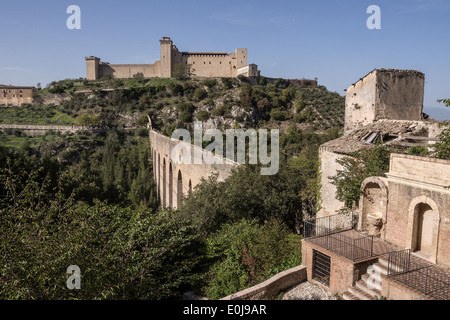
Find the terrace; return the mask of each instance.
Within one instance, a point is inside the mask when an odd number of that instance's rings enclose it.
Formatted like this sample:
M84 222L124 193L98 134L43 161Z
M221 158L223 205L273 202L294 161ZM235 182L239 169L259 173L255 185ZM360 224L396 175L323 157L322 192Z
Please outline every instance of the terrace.
M314 245L314 257L312 262L312 278L326 286L330 286L333 271L332 264L332 258L337 256L345 258L349 265L354 265L353 270L358 270L359 275L367 271L367 266L381 260L387 261L387 270L382 274L386 274L389 281L396 281L407 289L427 296L427 299L449 300L450 286L450 269L425 260L410 250L406 250L375 237L355 230L357 223L353 214L337 214L314 219L304 222L304 240ZM339 284L340 279L335 279L334 287L345 286L345 284ZM354 278L350 282L359 280ZM348 285L350 280L346 279ZM327 249L322 250L317 248Z

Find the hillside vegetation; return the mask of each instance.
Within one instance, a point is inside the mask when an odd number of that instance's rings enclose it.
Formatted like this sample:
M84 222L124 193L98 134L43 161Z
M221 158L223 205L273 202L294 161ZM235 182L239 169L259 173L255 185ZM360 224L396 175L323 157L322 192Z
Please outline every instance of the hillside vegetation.
M147 115L150 116L156 128L168 135L176 128L190 128L195 120L206 122L209 127L216 127L223 130L238 127L246 128L255 127L285 128L291 124L295 124L302 129L323 130L333 127L342 127L344 114L344 97L321 86L315 87L301 86L292 81L279 79L270 84L261 76L256 84L251 85L246 78L233 79L227 78L203 80L153 79L114 79L93 81L81 80L66 80L52 83L46 88L39 91L35 98L35 105L39 105L47 94L70 94L71 99L54 108L55 113L63 113L79 123L107 126L141 126L147 123Z
M281 79L269 85L261 77L258 84L251 85L242 79L185 80L169 79L143 79L91 81L70 80L53 83L50 87L40 90L33 105L11 108L1 116L2 122L26 123L32 119L38 123L68 124L72 118L75 124L108 126L113 128L105 133L79 132L75 134L48 133L37 137L29 137L20 130L7 129L0 136L0 254L6 262L0 265L0 299L180 299L184 292L193 290L212 299L220 298L263 281L277 273L301 264L301 228L303 220L315 214L318 195L318 146L339 136L343 117L343 98L323 88L299 87ZM148 114L154 126L168 136L176 128L191 128L194 120L205 121L204 127L215 126L219 128L250 127L281 128L280 145L280 169L275 176L262 176L258 165L241 165L226 181L220 182L213 176L204 180L184 199L181 208L175 211L159 207L153 174L150 144L146 128ZM82 290L66 289L66 268L75 263L82 271ZM68 94L71 98L60 105L40 106L47 95ZM123 126L139 128L124 131Z

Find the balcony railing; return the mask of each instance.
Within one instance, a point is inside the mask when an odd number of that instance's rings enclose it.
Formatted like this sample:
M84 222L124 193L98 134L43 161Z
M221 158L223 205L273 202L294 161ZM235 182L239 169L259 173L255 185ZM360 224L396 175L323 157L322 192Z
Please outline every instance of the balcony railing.
M344 232L353 229L353 215L346 215L338 214L330 216L318 218L304 222L304 237L306 240L321 246L322 247L354 261L364 259L373 256L373 236L356 237L351 237L344 234Z
M388 277L392 278L410 287L420 291L427 295L439 300L449 300L450 282L450 276L435 270L428 266L415 262L411 261L411 254L410 249L389 253L388 264Z

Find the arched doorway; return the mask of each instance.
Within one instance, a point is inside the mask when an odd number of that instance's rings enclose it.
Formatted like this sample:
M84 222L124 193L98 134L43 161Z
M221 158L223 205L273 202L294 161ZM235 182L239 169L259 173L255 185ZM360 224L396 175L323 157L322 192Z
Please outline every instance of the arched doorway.
M421 203L416 206L415 211L415 219L414 230L413 245L412 250L419 253L421 255L426 257L430 257L433 253L434 247L433 241L434 235L434 223L436 218L436 214L432 211L434 210L427 204Z
M361 196L359 206L359 213L358 230L366 232L370 235L377 236L382 236L383 227L386 222L388 191L385 183L381 177L371 177L364 180L361 189L363 193Z
M409 236L407 240L407 248L432 262L436 263L437 255L440 217L439 210L435 202L426 196L422 196L414 199L411 203L409 208L408 231Z

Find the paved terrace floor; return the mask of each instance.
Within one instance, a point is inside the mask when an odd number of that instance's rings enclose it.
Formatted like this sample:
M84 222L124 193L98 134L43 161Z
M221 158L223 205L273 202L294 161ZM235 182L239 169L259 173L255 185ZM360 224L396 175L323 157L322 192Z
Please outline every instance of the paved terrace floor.
M376 237L373 237L373 247L369 240L372 238L367 238L367 241L359 242L357 246L353 246L351 242L352 240L361 239L367 237L367 234L362 233L352 229L350 230L340 232L326 236L313 237L306 240L326 248L331 251L347 257L364 257L355 259L359 262L361 261L373 259L375 257L381 256L390 252L402 250L402 248L386 242ZM370 250L372 250L372 255L369 254Z

